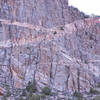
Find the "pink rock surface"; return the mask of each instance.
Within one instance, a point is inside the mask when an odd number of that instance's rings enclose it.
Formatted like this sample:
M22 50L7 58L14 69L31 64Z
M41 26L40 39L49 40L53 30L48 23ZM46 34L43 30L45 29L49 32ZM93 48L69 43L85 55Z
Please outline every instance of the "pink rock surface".
M0 86L3 87L2 84L7 84L11 87L16 88L23 88L27 85L28 81L32 81L35 77L39 91L45 86L50 86L52 91L68 92L66 91L73 92L79 90L83 92L89 90L94 84L94 83L98 81L100 68L99 69L100 63L100 23L99 18L94 18L82 19L84 18L79 11L73 8L68 6L68 0L13 0L15 1L9 0L1 0L0 3Z

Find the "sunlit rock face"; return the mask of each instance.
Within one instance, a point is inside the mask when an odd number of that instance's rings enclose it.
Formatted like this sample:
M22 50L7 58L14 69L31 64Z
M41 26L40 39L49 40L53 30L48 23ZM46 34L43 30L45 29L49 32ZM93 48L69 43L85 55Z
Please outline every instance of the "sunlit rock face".
M59 92L64 93L68 92L72 93L77 90L78 91L88 91L94 84L98 80L100 73L99 74L100 68L99 69L100 63L100 22L98 18L91 18L83 20L84 16L81 15L78 10L71 9L68 5L68 1L66 0L10 0L1 0L0 3L0 87L5 89L5 85L9 85L13 91L16 87L21 89L26 87L28 81L33 81L34 78L37 82L37 86L39 91L45 86L50 86L51 90L55 92Z
M64 25L64 24L72 22L74 20L79 19L84 17L78 12L80 11L74 10L76 9L70 10L73 8L69 7L68 6L68 0L27 0L29 1L25 0L24 1L20 0L13 0L15 1L9 0L2 0L4 1L0 1L0 16L1 18L13 21L17 21L21 22L28 23L35 25L39 25L45 27L50 28L55 26ZM76 16L75 14L76 11Z

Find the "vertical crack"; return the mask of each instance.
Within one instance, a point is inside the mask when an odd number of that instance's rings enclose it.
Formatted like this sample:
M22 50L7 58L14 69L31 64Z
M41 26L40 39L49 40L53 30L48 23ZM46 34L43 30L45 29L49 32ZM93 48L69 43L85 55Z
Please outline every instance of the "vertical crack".
M60 0L61 6L61 11L62 9L61 13L63 21L63 25L65 25L65 21L64 10L65 9L64 4L64 2L66 6L68 4L62 0Z
M65 69L67 75L66 86L67 91L68 89L68 84L70 76L70 66L67 66L66 64Z
M77 69L77 82L78 88L78 92L80 92L80 69Z
M53 67L53 59L52 50L53 44L50 44L51 57L51 61L50 74L50 87L52 91L53 85L53 75L52 71Z

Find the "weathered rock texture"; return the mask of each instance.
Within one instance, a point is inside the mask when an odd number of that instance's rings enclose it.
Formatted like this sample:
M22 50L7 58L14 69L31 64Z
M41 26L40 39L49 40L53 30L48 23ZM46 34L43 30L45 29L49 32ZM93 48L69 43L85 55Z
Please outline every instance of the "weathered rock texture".
M65 93L69 92L73 93L75 90L80 91L88 91L94 84L99 78L100 64L100 18L92 18L84 19L84 13L83 15L76 10L72 10L72 8L68 6L68 0L1 0L0 3L0 84L1 90L5 89L5 84L10 85L11 89L20 88L24 88L29 81L31 81L35 78L37 82L37 86L39 90L46 85L50 87L52 91L57 92Z

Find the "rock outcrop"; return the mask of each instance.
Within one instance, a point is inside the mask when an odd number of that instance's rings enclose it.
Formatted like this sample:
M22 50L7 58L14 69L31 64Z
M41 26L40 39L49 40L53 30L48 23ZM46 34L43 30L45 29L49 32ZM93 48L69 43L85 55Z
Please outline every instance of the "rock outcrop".
M34 79L37 81L37 85L39 92L45 86L49 86L52 91L56 93L60 92L61 93L72 93L76 91L84 92L89 90L95 83L99 81L100 71L100 28L100 18L90 18L84 19L84 14L79 13L76 9L75 12L68 6L68 0L13 0L15 1L9 0L1 0L0 3L0 87L6 89L4 85L9 85L12 91L17 88L21 89L25 88L28 82Z

